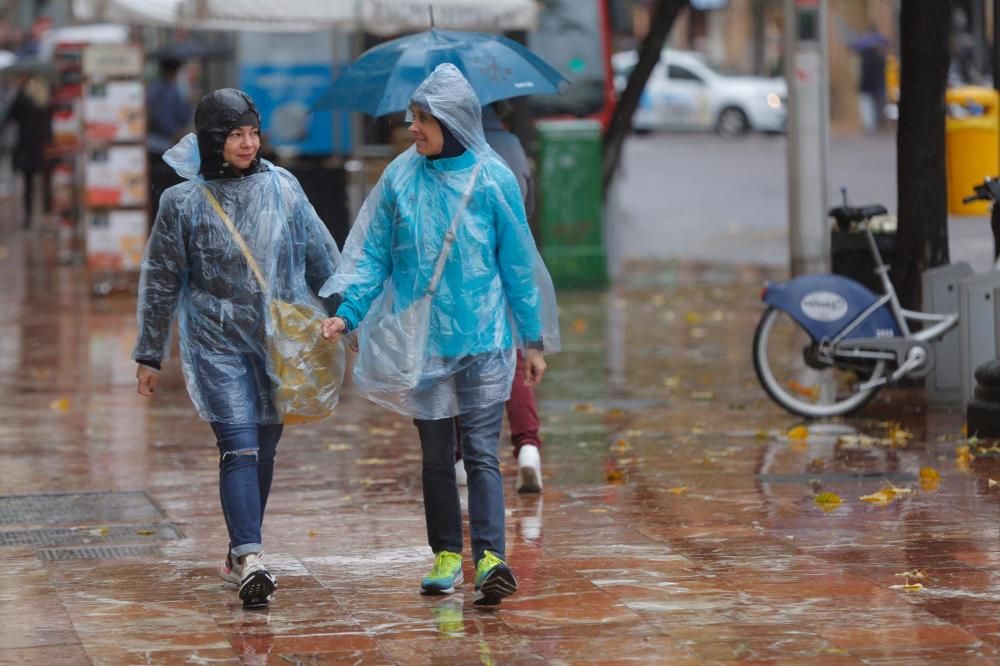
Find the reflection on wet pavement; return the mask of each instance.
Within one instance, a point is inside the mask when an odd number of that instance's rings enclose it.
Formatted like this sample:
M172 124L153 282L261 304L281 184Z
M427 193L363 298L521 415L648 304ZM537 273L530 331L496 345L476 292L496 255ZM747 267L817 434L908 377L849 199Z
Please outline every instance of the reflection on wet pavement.
M544 436L545 496L515 494L513 461L504 439L509 559L521 583L520 592L493 612L473 607L471 584L451 598L420 597L418 583L430 564L421 508L418 442L412 424L347 393L332 420L288 429L281 445L265 530L266 562L279 578L279 593L268 611L249 613L215 575L225 547L211 431L190 408L176 364L166 364L159 397L147 402L136 395L130 352L135 330L132 297L119 295L94 300L81 269L51 263L44 236L6 236L0 248L0 470L0 496L76 493L147 494L157 512L47 521L23 512L1 513L0 662L52 664L199 663L532 663L991 664L1000 661L1000 593L997 589L999 464L957 456L963 417L959 410L926 412L919 388L889 391L861 417L789 432L800 423L769 403L755 381L749 351L764 272L746 267L637 265L612 292L560 294L565 351L554 358L540 396ZM42 560L38 549L150 545L149 555Z

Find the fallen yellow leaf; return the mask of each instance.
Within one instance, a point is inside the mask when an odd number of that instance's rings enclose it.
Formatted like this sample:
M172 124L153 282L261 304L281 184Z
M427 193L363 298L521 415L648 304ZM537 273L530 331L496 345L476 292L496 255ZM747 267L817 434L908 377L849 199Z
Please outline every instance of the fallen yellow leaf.
M709 401L714 400L715 396L714 391L692 391L690 394L690 399L698 401Z
M157 534L157 530L143 529L139 529L141 530L136 530L136 534L140 536L151 536Z
M959 470L964 471L968 471L972 458L972 457L969 445L961 445L956 450L956 464Z
M698 312L690 311L685 314L685 319L688 324L695 325L701 323L702 317Z
M606 480L610 483L624 483L627 479L627 471L618 469L614 469L607 472Z
M595 509L590 509L589 512L594 513L607 513L609 509L597 508L593 508Z
M680 487L675 487L668 489L668 492L679 496L687 492L688 488L685 486L678 486Z
M324 449L329 452L347 450L351 448L351 445L342 443L329 443L325 445Z
M61 412L65 412L69 410L70 406L70 402L68 398L61 398L51 402L49 406L51 410Z
M587 403L578 403L573 406L573 410L577 412L587 413L594 412L595 408L591 405Z
M887 433L887 439L893 444L905 444L907 440L912 439L913 435L903 427L899 422L889 421L886 423Z
M935 490L940 485L940 474L935 469L928 467L924 467L919 471L921 489L927 492Z
M858 499L862 501L878 504L886 504L892 501L898 497L904 495L911 493L912 489L897 487L890 484L881 490L873 494L862 496Z
M357 464L362 465L380 465L388 463L390 461L380 458L374 457L372 458L367 458L356 460Z
M765 440L770 439L769 433L763 430L759 430L755 432L754 437L757 440Z
M629 451L633 448L628 441L624 439L618 439L615 446L618 452L625 452Z
M923 570L912 570L904 572L893 574L897 577L903 577L907 579L926 579L926 572Z
M809 433L807 428L803 425L799 425L791 429L788 433L788 437L793 440L803 440L808 438Z
M309 529L307 533L309 538L315 538L319 533L315 530L313 529Z
M822 511L831 512L841 505L842 501L841 497L835 493L831 492L824 492L817 494L814 498L814 502Z
M796 381L792 380L787 383L788 388L795 393L796 393L803 397L816 401L819 396L819 386L805 386Z
M87 529L87 533L93 536L106 536L109 532L109 527L99 527L88 530Z
M1000 484L1000 481L997 481L991 478L989 479L988 480L988 487L992 488L993 487L999 484Z
M682 379L678 376L672 376L664 379L663 382L664 386L671 389L679 388Z
M911 584L901 584L893 585L889 586L889 589L903 590L909 592L915 592L923 590L924 586L920 583L913 583Z
M573 321L572 327L574 332L578 334L586 333L587 329L587 323L585 319L582 318L578 318Z

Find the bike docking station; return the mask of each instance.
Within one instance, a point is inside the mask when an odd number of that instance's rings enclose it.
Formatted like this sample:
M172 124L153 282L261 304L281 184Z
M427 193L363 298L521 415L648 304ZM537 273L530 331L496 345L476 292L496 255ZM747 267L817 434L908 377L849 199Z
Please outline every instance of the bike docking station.
M960 314L957 335L957 357L951 339L956 332L949 333L937 346L939 368L927 378L927 399L929 404L960 404L967 408L967 432L971 436L1000 438L1000 357L1000 258L992 270L975 276L967 264L948 265L926 271L923 275L924 310L933 312L956 311ZM1000 199L1000 181L987 178L983 183L973 186L974 194L964 198L962 202L986 201L995 206ZM957 361L958 373L952 370L952 360ZM958 392L954 391L954 381L958 379Z

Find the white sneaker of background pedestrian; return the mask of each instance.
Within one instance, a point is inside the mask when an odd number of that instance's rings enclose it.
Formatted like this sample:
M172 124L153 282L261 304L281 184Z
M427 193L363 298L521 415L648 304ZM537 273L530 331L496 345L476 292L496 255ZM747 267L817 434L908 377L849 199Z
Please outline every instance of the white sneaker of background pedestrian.
M460 487L467 486L467 473L464 465L464 461L460 459L455 464L455 472L456 484Z
M518 456L518 479L516 489L518 493L533 493L540 492L543 486L541 468L540 455L537 445L525 444L520 449Z

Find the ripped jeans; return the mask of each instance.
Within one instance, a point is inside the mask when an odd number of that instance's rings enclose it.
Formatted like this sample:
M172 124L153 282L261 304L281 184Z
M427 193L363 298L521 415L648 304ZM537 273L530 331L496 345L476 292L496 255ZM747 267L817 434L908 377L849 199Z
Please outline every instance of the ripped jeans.
M234 424L211 422L220 454L220 497L230 540L229 547L232 554L237 557L250 553L259 553L262 549L261 527L272 480L277 445L283 430L283 424Z

